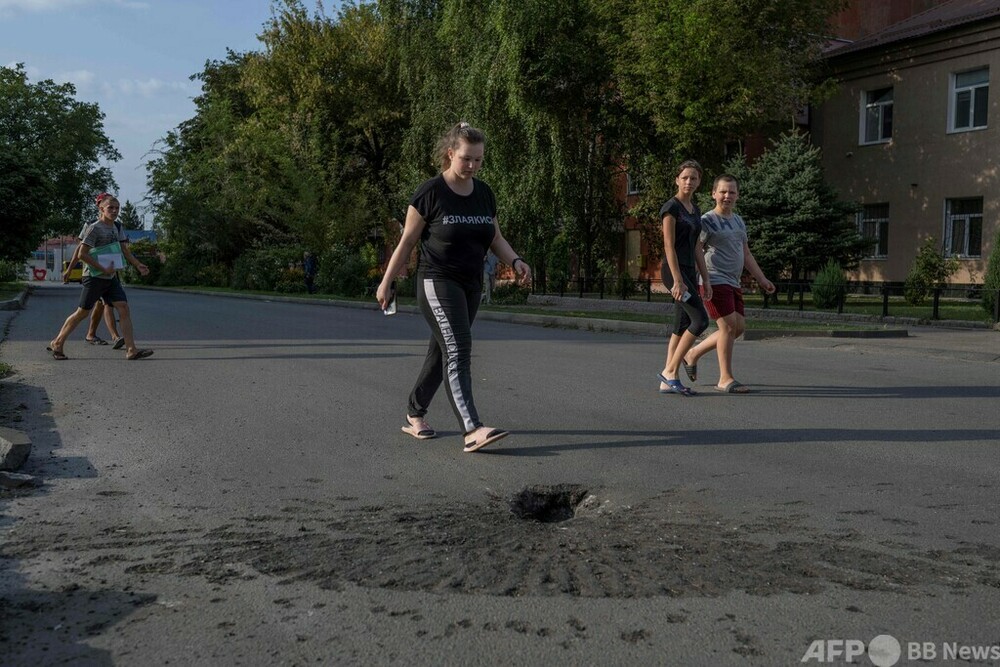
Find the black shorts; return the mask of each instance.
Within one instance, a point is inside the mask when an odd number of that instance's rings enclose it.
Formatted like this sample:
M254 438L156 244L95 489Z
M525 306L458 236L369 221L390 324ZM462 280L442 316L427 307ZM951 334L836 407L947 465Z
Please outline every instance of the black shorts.
M85 276L81 281L83 288L79 304L80 309L91 310L98 300L103 300L105 304L110 305L116 302L127 302L126 295L117 273L113 278L108 279Z

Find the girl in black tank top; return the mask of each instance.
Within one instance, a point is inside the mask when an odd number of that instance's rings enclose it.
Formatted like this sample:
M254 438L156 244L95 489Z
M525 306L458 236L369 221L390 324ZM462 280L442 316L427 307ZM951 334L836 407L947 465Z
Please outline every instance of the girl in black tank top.
M658 374L661 393L673 393L692 397L696 392L682 384L678 377L679 369L684 357L707 327L709 319L698 289L697 276L701 273L705 298L711 299L711 289L704 257L697 244L701 223L700 211L694 201L694 194L701 182L702 170L697 162L688 159L679 166L676 179L677 194L662 206L660 211L664 243L664 256L661 266L661 279L674 298L675 324L669 340L664 370ZM688 370L689 379L694 380L694 373Z

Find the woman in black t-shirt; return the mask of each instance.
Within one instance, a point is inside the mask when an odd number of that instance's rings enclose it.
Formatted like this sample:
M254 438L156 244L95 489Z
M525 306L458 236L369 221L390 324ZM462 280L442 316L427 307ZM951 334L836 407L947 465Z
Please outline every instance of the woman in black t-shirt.
M482 425L471 392L471 326L481 300L483 260L489 250L513 268L521 280L530 280L532 270L504 239L497 223L495 198L489 186L474 177L482 165L485 139L483 132L461 122L444 135L438 146L442 173L420 185L410 203L401 239L390 259L376 296L383 309L393 298L392 283L403 270L417 241L421 241L419 268L416 284L418 304L433 333L425 361L409 399L406 424L401 430L419 439L433 438L436 434L424 419L433 396L443 381L450 401L464 433L464 451L473 452L508 435L507 431Z
M675 314L675 326L669 339L664 370L659 375L661 393L675 393L687 396L696 394L693 390L683 385L678 378L679 368L687 352L708 326L708 316L698 289L697 276L701 274L705 299L711 299L711 286L703 253L696 245L701 228L701 213L693 198L701 180L702 170L697 161L689 160L680 164L676 178L677 194L665 203L660 211L664 243L664 257L661 264L661 279L674 298Z

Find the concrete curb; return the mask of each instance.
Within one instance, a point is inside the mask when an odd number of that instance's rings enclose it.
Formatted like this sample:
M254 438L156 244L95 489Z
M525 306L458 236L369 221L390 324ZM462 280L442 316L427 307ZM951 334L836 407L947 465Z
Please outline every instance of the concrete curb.
M0 426L0 470L5 471L17 470L26 462L30 454L32 447L29 437L23 432Z
M862 324L904 326L932 326L949 328L990 329L996 327L986 322L951 320L935 320L907 317L886 317L848 313L840 314L833 312L786 310L781 309L746 308L747 318L770 320L804 321L812 323ZM638 300L583 299L571 296L529 295L528 305L550 306L562 309L597 311L618 311L652 313L661 313L672 316L674 305L668 302L649 302Z
M24 289L15 299L3 301L0 301L0 310L22 310L30 292L30 286Z
M607 333L620 333L660 337L667 337L667 323L632 322L624 320L574 317L559 315L497 312L480 310L476 318L513 324ZM271 295L219 292L207 290L192 290L153 286L132 285L128 288L253 300L378 310L378 305L372 302ZM875 330L860 330L854 331L817 329L809 330L762 329L744 332L743 340L758 340L783 337L899 338L908 336L907 329ZM653 306L652 312L668 315L672 312L672 304L648 304L641 302L632 302L644 306ZM399 312L417 314L420 310L415 306L399 305ZM590 304L594 301L576 299L577 302ZM603 301L608 305L624 303L620 302ZM532 305L555 305L548 303L538 303ZM644 309L637 312L651 312Z

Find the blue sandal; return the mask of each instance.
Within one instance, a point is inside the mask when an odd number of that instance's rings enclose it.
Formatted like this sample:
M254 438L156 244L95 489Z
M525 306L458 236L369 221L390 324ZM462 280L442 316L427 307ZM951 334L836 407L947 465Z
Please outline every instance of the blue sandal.
M660 381L668 385L668 389L658 389L661 394L675 393L685 396L693 396L697 393L682 384L680 380L674 379L673 380L665 378L662 374L658 374L657 376Z

